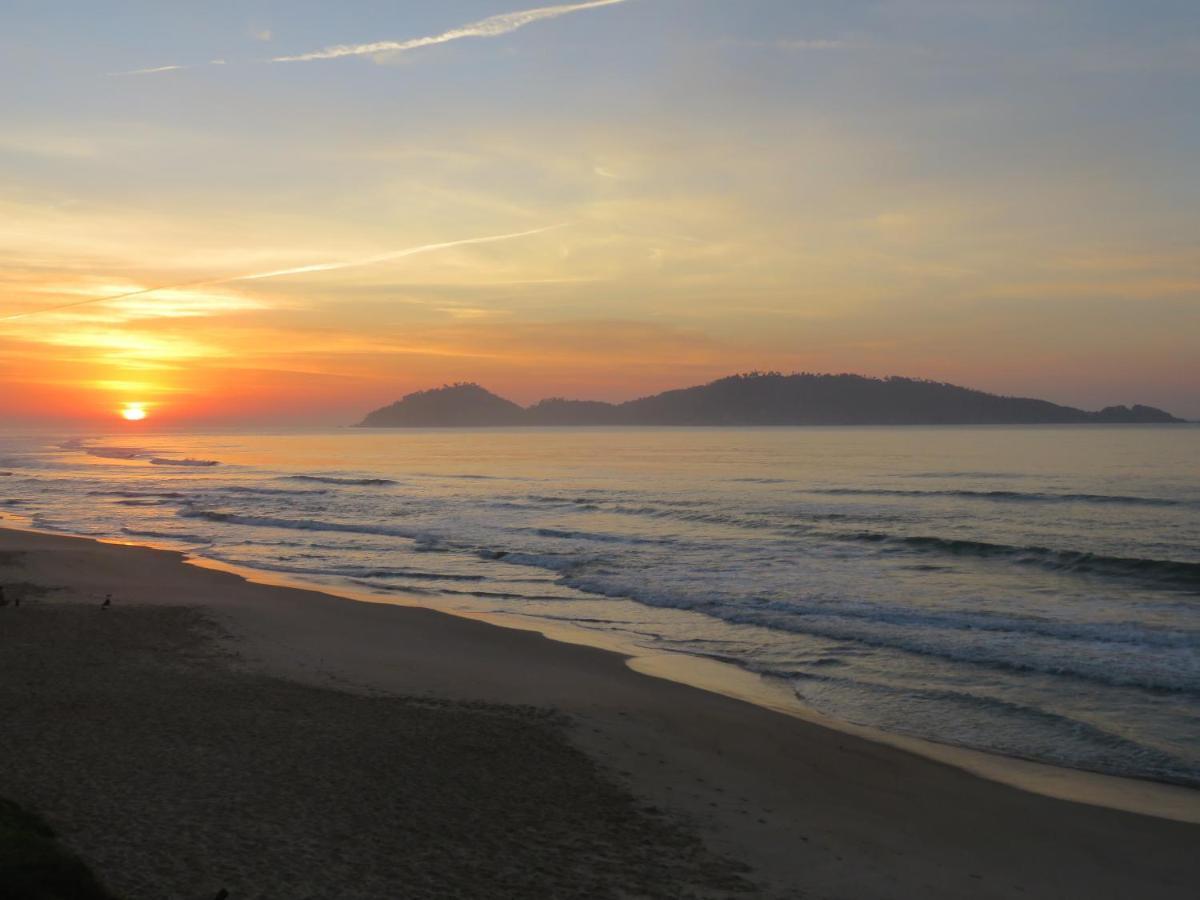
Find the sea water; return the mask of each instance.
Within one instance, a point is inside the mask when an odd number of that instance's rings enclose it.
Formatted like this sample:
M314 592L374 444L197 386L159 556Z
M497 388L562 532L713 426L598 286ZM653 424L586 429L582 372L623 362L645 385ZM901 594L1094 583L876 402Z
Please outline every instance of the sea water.
M900 428L342 430L324 433L226 434L11 435L0 440L0 514L40 529L172 546L204 558L394 597L415 597L433 608L497 612L613 633L646 649L715 658L781 680L803 703L829 717L921 738L1096 771L1200 786L1200 428L1190 426L904 427Z

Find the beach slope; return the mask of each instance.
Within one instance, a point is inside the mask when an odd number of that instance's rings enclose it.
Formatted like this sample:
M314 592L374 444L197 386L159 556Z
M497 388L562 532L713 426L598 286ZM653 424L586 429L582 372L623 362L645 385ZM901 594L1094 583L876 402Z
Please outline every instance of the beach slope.
M0 610L0 716L5 732L0 794L40 813L111 888L130 897L198 896L225 886L238 896L682 896L1190 898L1200 880L1200 826L1037 796L900 750L740 701L632 671L620 655L428 610L346 600L317 592L248 582L232 574L186 565L176 553L18 531L0 531L0 579L26 600ZM102 611L99 599L111 591L115 604Z

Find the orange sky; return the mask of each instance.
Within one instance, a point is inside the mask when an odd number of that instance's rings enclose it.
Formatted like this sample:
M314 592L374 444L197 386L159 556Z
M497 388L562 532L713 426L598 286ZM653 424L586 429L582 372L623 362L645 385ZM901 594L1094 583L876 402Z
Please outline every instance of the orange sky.
M1194 101L1200 63L1168 22L1102 29L1070 2L1057 19L1021 5L997 20L965 8L930 18L926 3L898 3L889 15L829 4L621 1L515 19L501 2L470 1L361 17L353 5L289 18L283 5L261 3L253 26L226 9L184 23L161 9L149 23L117 3L115 15L84 6L54 42L41 39L62 22L28 10L0 38L0 76L8 111L0 146L0 418L115 423L123 403L146 403L148 424L347 423L408 391L471 379L524 403L550 394L618 400L755 368L920 376L1084 406L1144 402L1200 417L1200 259L1194 169L1200 142L1180 116ZM361 39L392 39L400 49L321 56L320 49ZM168 285L191 285L112 300L102 298Z

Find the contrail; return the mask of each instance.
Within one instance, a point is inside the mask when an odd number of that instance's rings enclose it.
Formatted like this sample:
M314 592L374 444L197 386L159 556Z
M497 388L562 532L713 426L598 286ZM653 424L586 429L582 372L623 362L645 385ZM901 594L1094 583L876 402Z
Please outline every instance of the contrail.
M128 71L108 73L111 75L117 76L126 75L141 75L158 73L183 69L191 67L179 65L163 65L165 66L137 69Z
M514 31L539 20L555 18L579 11L627 2L627 0L589 0L579 3L565 4L500 14L435 35L400 41L385 41L352 45L337 45L303 54L270 58L270 62L301 62L389 52L401 52L469 37L495 37ZM166 65L109 74L118 76L153 74L196 67L189 65ZM209 65L225 65L225 60L211 60Z
M316 51L298 55L274 57L271 62L298 62L339 58L349 56L367 55L395 51L401 52L469 37L494 37L508 33L540 20L554 18L579 11L627 2L627 0L591 0L585 2L552 6L500 14L435 35L400 41L387 41L350 45L335 45Z
M350 261L324 263L238 276L228 281L261 279L310 272L328 271L355 266L369 265L456 246L494 242L514 239L529 236L564 227L567 223L558 224L522 232L422 245Z
M458 246L505 241L530 236L565 227L568 223L557 224L520 232L464 239L416 246L373 256L355 259L308 265L284 269L206 279L140 289L116 295L97 297L1 316L0 321L7 321L103 302L114 301L161 291L222 284L240 281L264 279L313 272L329 271L378 263Z

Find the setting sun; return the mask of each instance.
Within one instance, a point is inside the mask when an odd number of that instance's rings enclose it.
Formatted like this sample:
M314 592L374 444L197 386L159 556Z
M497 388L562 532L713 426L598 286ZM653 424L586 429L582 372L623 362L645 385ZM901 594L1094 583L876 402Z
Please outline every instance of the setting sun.
M121 417L128 421L139 421L146 418L147 412L143 403L126 403L120 411Z

